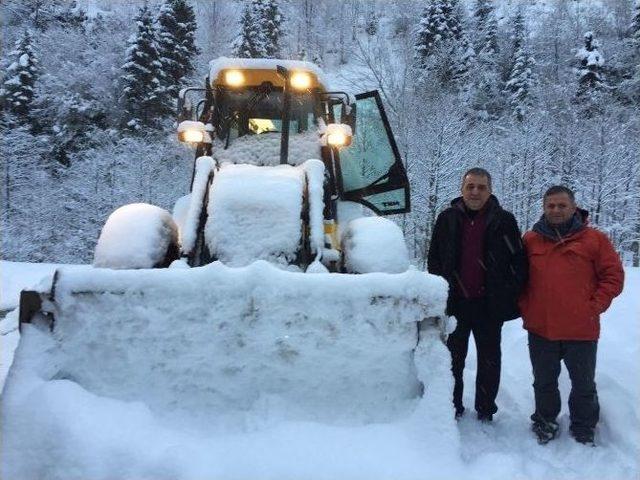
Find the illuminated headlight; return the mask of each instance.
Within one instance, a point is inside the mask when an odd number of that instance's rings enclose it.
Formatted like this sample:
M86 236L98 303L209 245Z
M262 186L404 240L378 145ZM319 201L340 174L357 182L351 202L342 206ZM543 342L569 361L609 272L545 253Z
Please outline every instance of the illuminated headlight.
M193 121L182 121L178 127L178 138L180 142L197 143L211 143L211 138L206 130L206 126L201 122Z
M327 136L327 141L330 146L337 147L344 146L347 142L347 137L344 133L340 132L334 132L336 133L332 133Z
M229 70L225 72L224 77L225 83L229 86L233 87L237 87L241 86L245 83L245 79L244 75L241 71L237 70Z
M341 147L350 146L352 139L352 131L349 125L342 124L328 124L324 135L323 144L333 147Z
M187 130L179 133L179 137L180 141L184 142L195 143L201 143L204 139L204 132L196 130Z
M293 88L297 90L304 90L310 88L311 84L311 74L304 72L294 72L290 78L290 83Z

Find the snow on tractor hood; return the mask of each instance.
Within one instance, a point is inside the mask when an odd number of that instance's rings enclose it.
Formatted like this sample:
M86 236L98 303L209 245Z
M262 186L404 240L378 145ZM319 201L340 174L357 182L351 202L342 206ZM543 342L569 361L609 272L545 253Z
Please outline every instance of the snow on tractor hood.
M320 160L310 160L299 166L281 165L270 167L261 167L246 165L223 164L215 175L210 189L208 209L208 219L205 229L205 239L211 252L227 266L244 266L258 259L268 260L273 263L285 266L294 262L299 246L302 228L301 212L303 207L303 194L308 183L312 251L317 252L323 245L322 198L322 184L324 173L324 166Z
M265 166L276 166L280 164L280 149L281 135L277 132L257 135L249 135L235 139L225 150L221 141L217 140L212 156L220 163L224 162ZM310 159L321 158L320 137L319 131L315 128L309 131L297 134L292 134L289 138L289 147L288 164L299 165Z

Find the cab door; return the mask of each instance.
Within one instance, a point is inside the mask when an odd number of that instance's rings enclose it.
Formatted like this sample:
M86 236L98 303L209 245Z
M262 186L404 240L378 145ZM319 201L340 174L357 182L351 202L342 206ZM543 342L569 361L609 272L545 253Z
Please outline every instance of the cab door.
M356 120L353 139L351 145L340 150L338 168L340 195L341 200L352 201L363 204L379 215L405 213L410 211L410 191L408 179L378 91L373 91L356 95Z

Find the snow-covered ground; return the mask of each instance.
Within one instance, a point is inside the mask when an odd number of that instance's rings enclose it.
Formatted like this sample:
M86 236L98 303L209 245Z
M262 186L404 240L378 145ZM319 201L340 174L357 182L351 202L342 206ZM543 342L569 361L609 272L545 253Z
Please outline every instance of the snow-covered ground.
M526 336L519 320L507 323L503 332L503 374L498 403L500 409L493 424L479 424L470 412L457 423L452 418L448 388L452 382L442 381L426 386L426 393L411 413L390 423L334 425L305 421L279 420L267 401L251 412L243 426L186 429L157 417L142 403L123 402L96 396L68 382L59 382L55 388L48 387L48 406L26 405L24 411L33 416L56 413L69 421L64 430L68 440L50 452L48 478L117 479L390 479L460 478L495 479L637 479L640 475L640 376L636 373L640 362L640 269L628 269L624 291L602 318L602 337L599 345L597 379L602 412L594 449L577 444L568 435L567 399L569 387L566 371L561 376L563 408L560 418L561 437L545 446L538 446L528 428L533 399ZM1 262L3 308L17 304L17 291L54 267ZM428 341L415 356L418 369L438 378L448 377L448 359L443 349ZM1 321L3 370L7 367L18 332L12 330L15 314ZM465 376L465 405L472 406L476 351L470 349ZM47 431L33 432L34 447L46 440ZM3 441L1 456L4 479L9 457ZM57 457L74 460L61 471ZM80 437L91 431L91 439ZM3 437L8 433L2 421Z

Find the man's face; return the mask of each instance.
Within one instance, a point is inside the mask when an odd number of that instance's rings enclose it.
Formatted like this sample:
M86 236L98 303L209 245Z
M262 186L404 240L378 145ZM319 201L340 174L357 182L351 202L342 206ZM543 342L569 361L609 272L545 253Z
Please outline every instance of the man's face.
M543 205L545 218L550 225L559 225L564 223L571 219L576 210L576 204L571 199L567 193L560 193L548 195L544 200Z
M467 208L471 210L479 210L483 208L491 194L491 190L487 176L479 175L469 174L464 177L462 188L462 194L463 200Z

